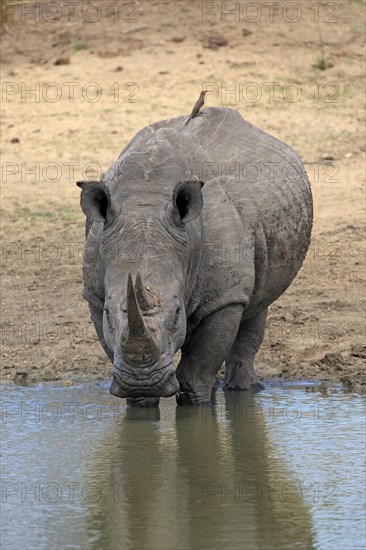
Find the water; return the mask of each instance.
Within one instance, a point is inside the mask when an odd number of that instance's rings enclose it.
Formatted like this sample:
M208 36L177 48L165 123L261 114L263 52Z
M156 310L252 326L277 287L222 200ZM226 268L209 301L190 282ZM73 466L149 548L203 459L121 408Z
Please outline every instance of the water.
M59 388L42 385L34 387L2 387L2 490L1 549L42 549L163 550L224 549L228 550L365 549L365 469L363 460L365 439L365 413L363 397L335 389L325 394L305 391L305 387L271 387L259 394L217 392L216 405L199 407L176 407L174 399L163 400L159 409L126 409L124 402L108 395L108 385Z

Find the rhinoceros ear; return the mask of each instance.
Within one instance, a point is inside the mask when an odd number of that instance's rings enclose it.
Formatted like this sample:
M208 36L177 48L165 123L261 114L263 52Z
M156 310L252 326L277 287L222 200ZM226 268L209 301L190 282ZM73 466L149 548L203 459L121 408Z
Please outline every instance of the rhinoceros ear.
M205 182L198 181L189 181L180 183L175 189L173 196L174 204L179 214L180 220L185 223L196 219L201 213L203 206L203 199L201 190Z
M109 193L107 187L100 182L80 182L75 183L82 189L80 203L82 210L89 220L101 222L106 221L107 212L110 202Z

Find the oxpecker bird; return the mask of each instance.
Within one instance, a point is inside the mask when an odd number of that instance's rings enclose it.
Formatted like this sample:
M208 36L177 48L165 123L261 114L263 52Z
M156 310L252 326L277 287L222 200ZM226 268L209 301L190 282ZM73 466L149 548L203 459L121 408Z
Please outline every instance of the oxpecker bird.
M194 106L190 116L185 124L186 126L189 122L189 121L198 115L201 108L204 104L205 100L205 95L208 91L209 90L204 90L202 91L201 91L200 95L197 101Z

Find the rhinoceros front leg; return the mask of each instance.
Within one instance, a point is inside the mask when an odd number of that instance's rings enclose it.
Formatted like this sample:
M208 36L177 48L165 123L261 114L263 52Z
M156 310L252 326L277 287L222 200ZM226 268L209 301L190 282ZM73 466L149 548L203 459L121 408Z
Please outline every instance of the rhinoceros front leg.
M242 304L233 304L213 313L201 321L182 348L182 355L181 360L177 368L176 375L179 382L181 392L177 400L178 404L195 404L211 402L211 394L216 375L232 346L236 336L244 308Z
M226 373L224 383L224 390L252 390L257 391L263 389L263 385L259 381L254 369L254 358L263 340L265 329L267 314L267 308L249 319L243 320L240 324L238 334L226 360Z
M103 309L95 306L89 301L89 306L91 317L93 323L99 340L106 354L112 363L114 358L113 354L107 345L104 339L103 328Z

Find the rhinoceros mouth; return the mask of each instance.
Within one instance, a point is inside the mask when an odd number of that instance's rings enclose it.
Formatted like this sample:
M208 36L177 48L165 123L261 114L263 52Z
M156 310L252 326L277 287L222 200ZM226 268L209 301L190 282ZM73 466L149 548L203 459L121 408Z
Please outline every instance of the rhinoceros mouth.
M115 396L122 398L133 397L170 397L179 392L180 387L172 363L168 365L154 370L149 373L132 373L122 368L112 367L112 373L113 379L110 388L110 393Z

